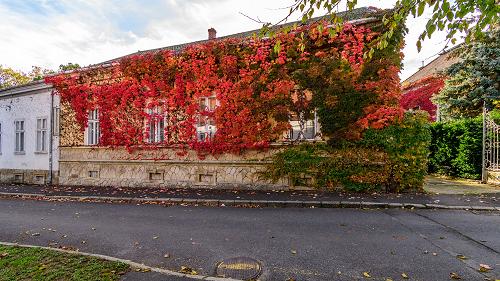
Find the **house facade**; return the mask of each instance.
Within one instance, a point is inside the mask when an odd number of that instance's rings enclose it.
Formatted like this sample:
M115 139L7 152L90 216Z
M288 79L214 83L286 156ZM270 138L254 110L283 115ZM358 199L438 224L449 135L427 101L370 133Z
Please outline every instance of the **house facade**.
M0 183L50 184L58 182L59 136L58 127L59 97L52 94L52 87L41 81L37 81L25 85L8 88L0 90Z
M192 186L214 188L274 189L286 189L295 187L295 183L286 178L274 183L264 180L260 175L271 155L298 141L315 142L325 142L316 112L307 116L299 114L290 114L288 121L289 126L264 147L246 147L235 153L204 153L200 156L199 147L207 145L211 149L217 146L217 134L228 134L229 129L219 127L224 118L217 119L224 107L234 111L234 105L228 105L226 97L220 98L221 94L215 91L210 94L205 93L196 98L188 107L172 97L148 99L138 97L136 101L129 100L126 104L141 104L144 108L141 113L129 107L117 114L115 109L105 112L96 105L85 112L75 112L75 106L62 102L61 107L60 170L59 183L65 185L121 186L146 187ZM136 53L127 57L145 57L154 59L155 55L167 56L171 53L180 53L187 47L223 39L250 37L255 31L243 33L216 39L214 29L210 29L208 40ZM343 15L353 26L380 23L380 18L376 18L371 15L381 11L375 8L363 8ZM193 126L192 137L181 146L169 140L180 139L179 135L185 134L185 127L187 110L197 112ZM93 85L90 81L90 87L95 87L99 93L109 96L97 103L111 103L113 85L102 87L102 82ZM119 58L96 67L105 74L108 68L118 67ZM315 180L305 175L300 183L312 184ZM131 146L121 144L130 140L140 139ZM103 126L110 126L111 123L127 125L115 125L104 133ZM233 134L238 134L238 123L231 129ZM263 120L269 126L274 126L276 122ZM170 113L184 106L182 113ZM179 82L175 82L173 88L180 88ZM236 112L234 117L238 118L245 110L241 113ZM134 130L134 134L124 138L129 132ZM133 111L134 115L123 117ZM119 93L121 97L130 93ZM205 79L202 74L197 80ZM242 123L240 130L246 130ZM123 135L116 132L123 129ZM257 129L265 132L265 127ZM106 141L102 144L103 134ZM228 144L223 141L221 146ZM80 127L83 122L85 128Z
M263 189L286 189L312 185L316 180L305 173L300 180L283 178L276 182L266 180L260 176L274 154L300 142L324 142L328 139L323 134L317 111L313 108L307 112L282 110L287 107L298 107L311 102L312 92L293 82L291 77L264 82L266 89L256 96L244 81L253 75L243 76L230 57L221 54L228 62L218 64L212 82L205 76L204 63L183 73L177 56L190 48L194 57L205 53L196 51L197 47L236 38L246 40L239 48L244 48L256 30L218 38L212 27L206 40L141 52L62 75L79 81L71 91L50 79L0 91L1 156L0 175L1 182L37 184L51 183L65 185L151 187L189 187ZM339 14L349 25L343 35L341 45L332 47L327 31L314 28L311 37L323 36L326 45L308 54L320 69L321 65L317 60L328 61L328 55L338 55L338 48L343 49L340 60L349 66L351 72L360 71L364 46L372 37L371 30L364 26L381 25L381 10L369 7ZM173 82L168 75L149 84L124 85L119 83L136 79L132 77L122 79L128 58L139 58L135 63L159 58L167 65L176 61L178 74ZM265 67L274 67L279 71L282 65L294 60L281 57L263 59L261 69L250 66L244 71L253 71L255 76ZM397 79L397 83L386 83L387 88L366 89L376 94L395 91L391 85L399 84L395 65L385 79ZM376 110L380 109L383 114L390 113L391 97L380 103L369 108L374 112L370 116L378 116ZM272 47L264 39L259 47L253 50L256 60L263 47L272 57ZM99 78L89 82L82 77L95 70ZM352 134L358 131L358 123L354 124L343 134ZM225 83L233 83L233 87L226 87L221 91L213 90ZM232 48L231 42L213 46ZM272 95L288 97L272 101ZM335 104L337 100L333 98L324 102ZM379 67L388 67L381 58ZM119 73L120 77L110 78L111 73ZM295 62L302 56L295 52ZM396 47L393 52L397 56L400 49ZM374 85L370 80L363 87ZM119 81L118 86L108 81ZM367 119L361 124L367 124L372 121ZM87 88L78 88L79 83ZM193 75L199 77L189 81ZM261 106L268 107L264 112Z

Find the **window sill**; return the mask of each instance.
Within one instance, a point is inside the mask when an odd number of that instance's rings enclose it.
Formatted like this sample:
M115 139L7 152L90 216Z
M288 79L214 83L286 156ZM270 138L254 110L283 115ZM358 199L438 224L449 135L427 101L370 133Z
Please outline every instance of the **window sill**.
M25 152L24 151L20 151L18 152L14 152L14 155L25 155Z
M34 154L48 154L48 152L46 151L35 151Z

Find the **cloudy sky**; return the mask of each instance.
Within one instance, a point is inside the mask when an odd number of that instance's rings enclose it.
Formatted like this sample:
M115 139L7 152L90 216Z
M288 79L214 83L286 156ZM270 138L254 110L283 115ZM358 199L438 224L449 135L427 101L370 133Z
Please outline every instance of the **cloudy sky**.
M213 27L218 31L217 35L222 36L249 30L260 28L259 24L245 17L241 13L267 21L275 22L283 18L287 11L282 8L291 4L293 0L116 0L0 0L0 64L27 72L34 65L55 70L61 64L71 62L86 65L97 63L137 51L155 48L199 40L207 39L207 29ZM425 26L425 18L409 19L407 23L410 31L406 38L404 68L401 75L403 79L415 72L424 60L427 64L444 46L444 34L438 34L424 43L424 48L418 54L415 46L416 38ZM396 0L358 0L358 7L371 6L390 9Z

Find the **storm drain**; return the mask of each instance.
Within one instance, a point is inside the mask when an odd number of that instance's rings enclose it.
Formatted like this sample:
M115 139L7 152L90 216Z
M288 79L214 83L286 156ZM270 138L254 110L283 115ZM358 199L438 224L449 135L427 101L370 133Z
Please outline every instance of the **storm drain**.
M257 279L260 275L262 271L261 265L258 261L248 257L239 257L227 259L218 264L216 271L217 276L221 277L232 278L242 280L253 280Z

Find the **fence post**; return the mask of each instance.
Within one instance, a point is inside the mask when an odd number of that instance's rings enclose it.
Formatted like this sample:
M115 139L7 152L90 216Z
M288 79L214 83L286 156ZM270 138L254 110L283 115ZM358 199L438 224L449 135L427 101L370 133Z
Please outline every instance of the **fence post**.
M485 147L486 143L486 132L487 134L486 125L486 120L487 116L486 107L486 103L487 102L483 101L483 116L482 120L483 126L482 147L482 183L487 183L487 178L486 159L486 151Z

